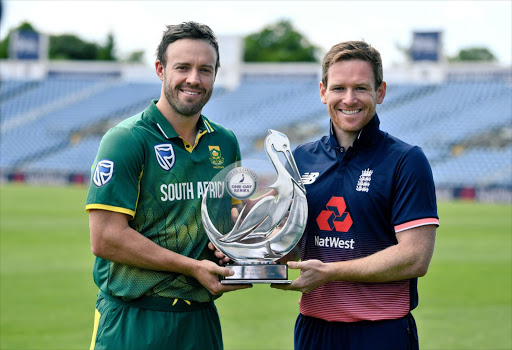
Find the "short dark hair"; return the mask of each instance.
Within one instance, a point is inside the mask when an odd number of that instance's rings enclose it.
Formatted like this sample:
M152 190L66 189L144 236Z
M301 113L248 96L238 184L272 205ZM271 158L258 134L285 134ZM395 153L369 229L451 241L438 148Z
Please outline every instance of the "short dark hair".
M347 41L334 45L324 57L322 64L322 83L326 88L327 84L327 76L328 70L332 64L342 61L357 59L371 63L375 81L375 89L379 88L383 81L383 72L381 55L375 48L363 41Z
M219 49L217 39L211 28L206 25L190 21L191 22L186 22L176 25L168 25L163 33L161 41L157 49L156 56L165 68L166 62L166 51L169 44L181 39L192 39L203 40L210 44L215 50L217 55L217 59L215 69L215 74L220 66Z

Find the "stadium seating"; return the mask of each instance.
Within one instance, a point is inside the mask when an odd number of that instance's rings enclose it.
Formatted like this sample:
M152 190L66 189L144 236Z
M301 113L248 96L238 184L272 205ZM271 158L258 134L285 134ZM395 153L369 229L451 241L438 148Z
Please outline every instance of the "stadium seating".
M127 82L113 76L76 77L66 78L65 74L40 80L1 81L0 95L1 103L0 172L7 173L15 171L88 175L102 134L115 123L144 109L152 99L157 99L160 94L160 82L144 83ZM512 142L507 140L501 148L486 146L467 146L468 142L485 132L489 133L512 126L512 84L505 82L452 82L438 84L389 84L385 102L377 108L381 121L381 128L407 142L421 146L431 163L437 186L512 186ZM265 158L261 142L270 128L288 133L293 144L314 140L328 132L329 119L324 105L320 102L317 77L308 74L276 76L266 75L245 75L235 90L217 88L203 112L208 118L232 129L239 139L243 156L247 158ZM458 145L464 145L464 151L454 154L453 149Z
M25 168L26 171L31 172L41 171L47 173L58 171L70 173L84 173L84 170L88 169L90 170L96 155L97 150L101 140L101 136L89 136L78 142L62 148L58 152L53 152L48 156L41 159L30 162Z
M34 81L7 81L5 87L2 81L2 89L0 94L2 98L2 123L19 116L29 111L33 111L59 102L68 100L75 94L79 92L85 92L89 86L96 92L99 88L93 86L101 84L104 79L96 78L80 78L82 79L56 77L58 78L49 77L49 78L38 82Z
M483 148L477 148L469 150L457 156L451 157L434 165L433 170L435 183L456 186L495 185L506 185L511 183L512 175L512 145L509 146L501 149Z

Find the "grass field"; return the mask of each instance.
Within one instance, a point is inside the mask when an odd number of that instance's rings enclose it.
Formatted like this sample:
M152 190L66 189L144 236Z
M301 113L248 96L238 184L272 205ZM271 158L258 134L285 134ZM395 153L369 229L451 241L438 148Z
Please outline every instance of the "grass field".
M84 210L86 189L82 187L55 188L10 185L0 187L0 349L88 349L92 330L93 313L97 290L92 280L93 256L90 252L87 215ZM439 203L440 223L434 255L428 275L419 280L420 305L414 312L418 324L421 350L433 350L512 349L512 206L468 203ZM217 305L221 316L226 350L293 349L293 328L298 308L299 293L279 291L260 285L251 289L227 294L218 300Z

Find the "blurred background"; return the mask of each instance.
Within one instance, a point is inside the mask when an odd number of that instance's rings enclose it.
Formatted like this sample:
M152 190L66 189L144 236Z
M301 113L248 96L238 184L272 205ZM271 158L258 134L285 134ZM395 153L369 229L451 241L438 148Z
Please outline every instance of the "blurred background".
M154 72L154 54L165 25L190 20L208 24L219 36L221 64L213 97L202 111L207 117L232 129L241 141L242 154L245 158L263 155L262 141L269 127L287 133L293 145L317 139L328 132L329 117L319 97L320 61L329 47L343 40L365 40L382 52L388 91L384 103L378 107L382 129L408 142L422 147L431 163L440 199L462 198L510 202L512 198L512 144L511 1L380 2L282 1L245 2L59 1L2 1L0 56L1 87L0 180L4 182L69 183L89 183L91 165L102 135L110 127L145 108L151 99L159 98L160 82Z

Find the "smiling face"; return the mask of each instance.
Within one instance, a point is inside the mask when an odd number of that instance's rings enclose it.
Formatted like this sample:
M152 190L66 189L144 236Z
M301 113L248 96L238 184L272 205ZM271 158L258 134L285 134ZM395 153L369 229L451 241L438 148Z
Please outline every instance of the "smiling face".
M366 61L358 59L352 59L350 60L344 60L334 63L329 67L327 75L327 87L321 81L320 86L321 102L327 105L328 112L334 125L336 135L342 138L348 137L353 140L359 131L372 119L376 112L376 105L382 103L384 99L386 90L386 84L384 81L377 89L375 86L375 81L371 64Z
M166 63L165 68L161 62L157 60L156 65L157 74L163 82L162 87L162 94L169 106L175 114L184 117L198 117L203 107L208 101L212 94L215 77L215 71L217 56L214 48L207 42L203 40L191 39L180 39L168 45L166 52Z

